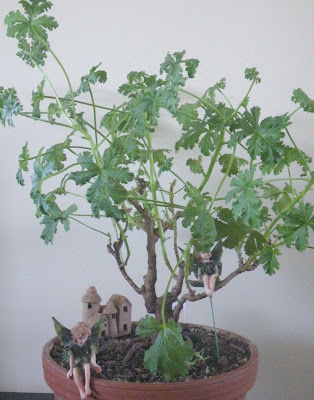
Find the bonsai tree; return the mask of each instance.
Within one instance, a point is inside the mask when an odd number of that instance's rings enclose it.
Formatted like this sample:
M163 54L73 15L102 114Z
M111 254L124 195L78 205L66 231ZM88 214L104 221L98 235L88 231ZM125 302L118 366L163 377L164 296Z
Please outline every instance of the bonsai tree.
M271 276L279 269L280 249L284 246L303 251L309 248L309 230L314 229L313 205L305 199L314 182L311 160L297 145L291 133L292 117L296 111L314 112L314 102L300 89L293 90L292 101L296 105L283 115L262 117L261 107L249 105L249 96L254 86L262 82L256 68L247 68L243 74L247 82L245 94L235 105L227 98L225 77L198 96L183 89L187 80L194 77L199 61L193 58L187 58L184 51L167 55L154 76L141 71L132 71L118 90L125 100L119 105L96 104L92 88L106 83L107 75L98 65L85 72L79 82L71 82L65 68L48 42L48 32L58 28L57 20L46 14L53 4L45 0L20 0L23 11L12 11L5 18L7 36L17 39L19 57L39 73L39 83L32 93L30 108L23 107L14 88L0 87L0 103L1 121L4 126L14 127L14 117L29 118L64 130L64 140L47 148L40 148L37 154L30 154L26 143L19 158L18 183L24 187L24 173L32 170L30 196L35 206L35 214L43 226L41 237L46 244L52 244L58 228L70 229L70 222L78 223L99 232L93 225L94 220L101 218L113 224L115 233L105 227L102 232L107 238L107 248L123 277L144 300L148 315L140 321L137 331L143 338L158 333L157 338L146 356L146 366L152 371L160 370L169 379L184 374L194 353L189 343L183 341L177 322L184 304L212 296L213 288L206 292L194 286L203 286L204 281L189 276L194 270L197 274L199 255L203 253L219 267L222 248L234 249L236 264L233 272L219 280L217 268L213 290L219 290L240 274L261 267ZM133 250L129 244L129 237L135 229L142 230L146 238L147 270L140 285L133 280L128 265ZM166 110L179 124L182 136L166 149L154 148L152 142L162 110ZM64 92L62 96L56 93L53 80L45 71L45 59L50 56L64 75ZM164 268L169 269L169 280L162 295L158 295L156 289L157 271ZM175 159L178 152L186 158L186 170L177 170ZM176 366L169 366L165 354L170 351L177 361ZM178 228L189 232L188 240L179 238ZM194 182L186 180L187 171L196 175ZM78 208L88 204L89 215ZM181 94L191 100L182 104ZM162 257L157 259L157 249L161 249Z

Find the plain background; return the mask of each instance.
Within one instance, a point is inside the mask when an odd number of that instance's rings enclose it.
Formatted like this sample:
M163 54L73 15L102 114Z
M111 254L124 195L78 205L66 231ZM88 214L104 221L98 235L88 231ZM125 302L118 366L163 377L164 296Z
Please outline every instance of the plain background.
M236 104L248 86L242 75L245 68L255 66L260 71L263 81L251 97L251 105L260 104L264 116L281 114L295 109L290 100L293 89L300 87L314 98L314 28L314 4L312 0L263 0L219 0L151 0L115 1L103 0L55 0L52 13L61 26L49 36L51 45L68 70L75 88L91 67L101 62L109 77L106 87L96 90L97 98L112 106L119 99L114 93L119 85L124 83L127 71L142 70L156 74L167 52L186 50L188 57L199 58L201 62L196 79L188 82L188 88L198 94L224 76L229 84L227 93ZM46 246L40 238L42 227L34 216L34 207L28 193L30 186L28 181L25 188L18 187L15 181L18 155L22 146L29 140L31 149L35 150L63 138L64 131L58 127L44 126L20 118L15 120L15 129L0 127L0 172L1 197L0 257L1 273L0 308L1 312L0 391L49 392L41 373L41 348L54 334L51 315L69 327L80 319L80 299L89 285L96 285L105 303L113 291L127 295L133 304L133 320L139 319L144 313L143 302L120 277L113 259L107 252L104 237L73 223L69 234L60 229L53 246ZM247 396L247 400L311 400L313 396L312 378L313 344L313 250L302 253L286 249L281 256L281 269L274 277L267 277L261 268L252 273L243 274L214 296L216 326L239 333L251 339L260 351L260 363L257 383ZM5 37L5 27L0 26L0 85L16 88L27 112L30 108L29 94L40 81L40 76L15 57L16 42ZM293 135L298 144L314 157L314 116L300 112L294 116ZM208 300L186 305L182 319L193 323L212 324ZM128 269L137 282L141 282L145 256L140 235L131 239L135 250ZM177 129L165 118L154 141L165 146ZM65 90L65 82L51 59L46 66L47 73L54 78L56 89L62 94ZM0 0L0 20L11 10L17 9L17 2ZM233 253L224 254L224 272L235 266ZM167 279L167 271L161 271L160 281ZM313 191L308 198L313 204Z

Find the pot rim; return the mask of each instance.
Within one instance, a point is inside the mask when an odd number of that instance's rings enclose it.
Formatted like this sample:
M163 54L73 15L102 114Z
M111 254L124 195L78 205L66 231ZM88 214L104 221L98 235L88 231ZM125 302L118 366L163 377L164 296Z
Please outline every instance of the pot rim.
M92 378L94 387L99 386L104 386L113 388L117 387L121 388L121 386L128 390L138 390L140 386L143 391L150 390L154 387L154 390L160 390L160 391L172 389L184 389L196 387L207 386L209 381L214 384L218 384L228 380L228 381L237 380L243 375L247 374L251 368L257 368L258 360L258 351L255 345L251 341L244 337L233 332L217 328L216 327L217 332L227 335L231 335L247 343L250 349L251 355L248 361L234 370L212 377L191 380L187 381L175 382L151 383L130 382L111 380L100 378ZM42 353L43 361L58 373L66 378L67 370L56 362L53 359L50 354L52 348L57 337L52 337L45 345ZM181 323L181 326L185 326L190 327L190 326L204 328L210 330L214 328L205 325L185 323Z

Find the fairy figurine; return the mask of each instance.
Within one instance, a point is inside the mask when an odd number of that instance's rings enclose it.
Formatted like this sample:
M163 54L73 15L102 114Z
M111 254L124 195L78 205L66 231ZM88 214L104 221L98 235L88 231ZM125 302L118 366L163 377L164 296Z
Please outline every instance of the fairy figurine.
M101 368L96 361L96 355L98 351L98 341L97 339L101 332L104 319L103 314L96 323L91 327L86 323L82 322L78 322L71 330L65 327L54 318L53 319L55 330L60 342L66 349L69 356L70 369L67 374L67 378L71 379L72 375L75 383L79 390L81 399L84 399L91 394L90 383L90 379L91 373L90 368L94 369L96 373L101 373ZM83 384L82 378L80 373L80 369L84 369L85 381L85 387Z
M214 294L216 281L220 275L222 270L221 255L222 257L222 243L219 241L215 246L211 253L202 252L196 253L192 259L191 269L198 280L196 281L188 281L193 286L204 286L205 290L207 296L211 298Z

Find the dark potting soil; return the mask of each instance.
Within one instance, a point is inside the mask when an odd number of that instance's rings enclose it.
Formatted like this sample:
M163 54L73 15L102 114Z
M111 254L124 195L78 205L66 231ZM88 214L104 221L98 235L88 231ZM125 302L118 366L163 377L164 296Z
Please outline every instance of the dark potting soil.
M247 344L231 334L222 334L218 333L219 361L217 358L214 332L200 327L184 327L182 331L184 339L190 341L196 351L199 355L191 364L189 368L188 373L185 377L178 378L176 381L186 381L216 376L235 369L247 362L250 357L250 350ZM143 360L145 351L152 345L146 339L141 339L135 335L135 327L133 327L132 332L128 335L116 339L106 338L100 338L99 349L97 356L97 362L102 368L102 373L96 374L92 370L92 376L105 379L121 381L144 383L167 382L158 374L152 374L143 367ZM51 354L52 358L60 365L69 370L69 364L65 357L64 348L63 350L57 339L52 347Z

